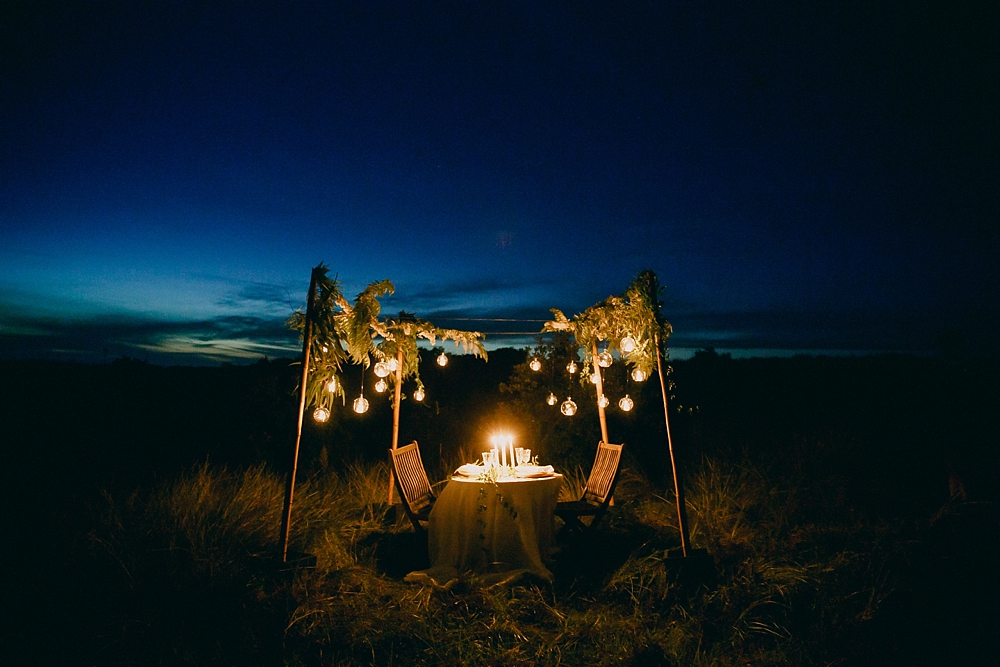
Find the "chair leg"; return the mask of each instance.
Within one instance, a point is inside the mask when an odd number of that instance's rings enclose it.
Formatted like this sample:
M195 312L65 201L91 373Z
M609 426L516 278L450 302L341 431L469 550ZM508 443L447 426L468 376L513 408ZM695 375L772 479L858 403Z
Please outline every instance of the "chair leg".
M571 530L583 533L588 529L587 525L582 522L578 516L572 515L561 516L567 528Z

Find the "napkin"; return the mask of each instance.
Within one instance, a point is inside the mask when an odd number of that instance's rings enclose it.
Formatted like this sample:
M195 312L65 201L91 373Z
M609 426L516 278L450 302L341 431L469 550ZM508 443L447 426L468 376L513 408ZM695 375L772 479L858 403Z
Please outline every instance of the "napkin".
M550 465L541 466L525 465L520 465L515 470L517 477L525 478L546 477L554 475L554 468Z
M484 466L482 466L469 463L471 464L464 464L457 469L454 474L456 475L468 477L477 477L484 472Z

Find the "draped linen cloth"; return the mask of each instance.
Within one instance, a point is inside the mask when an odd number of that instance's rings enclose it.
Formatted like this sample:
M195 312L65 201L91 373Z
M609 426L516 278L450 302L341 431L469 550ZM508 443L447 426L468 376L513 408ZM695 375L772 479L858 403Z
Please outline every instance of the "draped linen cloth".
M440 494L430 514L428 528L429 569L410 573L405 580L415 582L428 582L440 586L449 586L462 573L472 573L488 585L511 582L528 574L552 581L552 574L544 563L554 543L554 512L563 479L561 474L548 477L504 479L494 482L483 482L460 476L454 476Z

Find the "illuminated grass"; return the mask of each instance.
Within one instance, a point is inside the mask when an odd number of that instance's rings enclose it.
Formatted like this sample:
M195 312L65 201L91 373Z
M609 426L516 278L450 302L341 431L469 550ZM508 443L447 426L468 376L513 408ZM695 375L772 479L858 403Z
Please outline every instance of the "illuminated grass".
M98 622L110 639L97 662L116 664L166 661L181 664L264 662L294 665L455 665L825 664L843 659L843 639L875 616L894 583L892 565L898 537L890 528L849 521L800 523L793 490L755 466L706 460L692 472L687 493L694 544L709 548L717 564L717 577L701 586L679 581L665 550L677 547L676 517L671 494L634 471L624 470L613 509L595 537L564 542L552 566L557 583L485 589L466 579L447 591L404 584L402 574L426 566L426 548L405 521L396 521L384 503L388 479L385 465L358 465L308 478L297 486L292 547L316 556L316 567L283 571L274 561L284 486L281 477L260 466L237 471L202 465L146 494L136 493L121 501L107 496L91 538L97 560L105 566L94 585L112 597ZM568 496L576 496L586 479L583 470L567 475Z

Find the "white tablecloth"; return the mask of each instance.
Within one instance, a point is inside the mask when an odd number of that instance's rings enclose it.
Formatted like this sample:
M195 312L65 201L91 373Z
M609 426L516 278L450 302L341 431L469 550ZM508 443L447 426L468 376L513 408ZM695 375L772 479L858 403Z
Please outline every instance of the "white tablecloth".
M431 581L438 585L446 585L464 572L473 572L489 584L510 581L529 573L550 581L553 576L543 562L553 545L554 525L554 512L563 478L559 474L546 478L501 480L495 483L454 476L440 494L429 517L428 546L431 566L428 570L413 572L406 576L407 581Z

